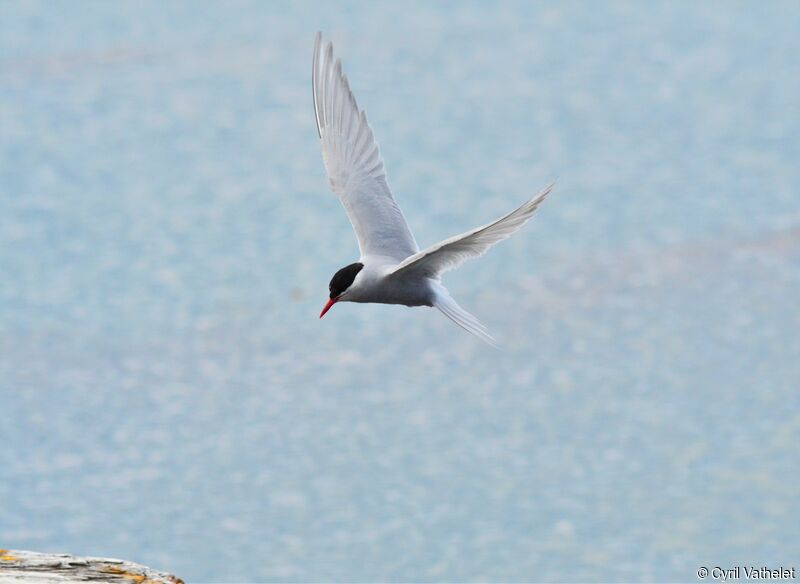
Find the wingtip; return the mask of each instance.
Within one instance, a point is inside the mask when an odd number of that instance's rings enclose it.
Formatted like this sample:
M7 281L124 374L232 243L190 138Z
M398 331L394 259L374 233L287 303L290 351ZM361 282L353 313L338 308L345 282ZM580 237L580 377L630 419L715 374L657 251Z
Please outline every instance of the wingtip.
M475 335L475 336L494 349L500 351L504 350L501 344L492 334L485 330L483 336Z
M315 35L314 44L314 60L316 63L319 59L321 53L321 49L323 41L323 39L321 31L317 31Z
M321 140L322 136L322 131L319 108L318 97L318 89L319 63L321 52L322 32L318 31L315 36L315 40L312 63L312 73L311 77L312 85L312 99L314 108L316 125L318 131L318 135Z
M530 201L532 203L536 206L544 200L552 191L556 183L557 179L556 179L539 191Z

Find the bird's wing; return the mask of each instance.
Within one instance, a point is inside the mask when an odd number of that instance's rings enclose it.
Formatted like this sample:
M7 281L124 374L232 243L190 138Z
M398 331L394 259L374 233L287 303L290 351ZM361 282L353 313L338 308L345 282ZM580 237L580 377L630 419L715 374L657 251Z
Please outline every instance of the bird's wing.
M507 238L521 228L530 218L540 204L553 188L551 184L515 210L488 224L440 242L405 259L390 272L396 274L402 272L414 271L426 277L437 278L444 272L458 267L466 260L482 255L493 245Z
M419 248L388 186L383 160L364 111L359 109L346 77L342 72L340 59L334 60L333 48L330 42L323 46L321 33L316 34L312 72L312 87L317 126L321 142L324 162L331 188L343 205L355 231L362 258L369 255L385 256L399 261L417 252Z

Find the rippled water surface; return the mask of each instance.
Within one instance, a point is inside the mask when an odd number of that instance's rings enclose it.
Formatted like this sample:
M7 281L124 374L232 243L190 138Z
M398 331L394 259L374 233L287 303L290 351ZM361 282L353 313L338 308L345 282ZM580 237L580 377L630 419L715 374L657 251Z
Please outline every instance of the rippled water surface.
M0 547L121 557L175 572L188 581L452 580L693 580L700 566L797 565L800 530L800 58L800 6L796 3L361 3L24 3L0 8ZM348 221L327 187L314 125L310 89L311 49L318 28L334 40L361 106L366 107L385 155L391 186L423 246L493 219L559 176L556 189L524 232L446 278L452 294L501 338L506 350L493 352L432 310L342 304L318 320L331 274L358 257Z

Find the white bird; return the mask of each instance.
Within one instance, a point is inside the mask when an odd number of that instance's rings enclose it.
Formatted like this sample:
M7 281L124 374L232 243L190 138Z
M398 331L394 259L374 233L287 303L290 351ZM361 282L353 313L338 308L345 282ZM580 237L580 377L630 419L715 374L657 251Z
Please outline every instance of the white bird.
M516 232L527 222L552 188L551 184L521 206L493 222L445 240L420 251L409 227L388 186L383 160L364 111L359 109L339 60L334 58L332 42L323 47L321 32L316 34L312 68L312 88L317 127L330 186L343 205L356 234L361 258L336 272L329 284L329 298L320 315L320 319L337 302L377 303L435 307L459 326L490 344L495 344L495 340L477 319L457 304L441 281L442 274L459 266L468 259L480 256L492 246Z

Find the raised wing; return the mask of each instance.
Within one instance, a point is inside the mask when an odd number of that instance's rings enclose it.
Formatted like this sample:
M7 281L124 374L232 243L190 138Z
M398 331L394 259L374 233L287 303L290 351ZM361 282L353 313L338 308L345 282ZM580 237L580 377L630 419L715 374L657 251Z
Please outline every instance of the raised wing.
M464 261L482 255L493 245L507 238L521 228L531 217L539 205L551 191L555 183L548 186L531 199L513 211L491 223L445 240L407 258L390 272L397 273L413 270L429 278L438 278L442 273L460 266Z
M354 228L362 258L366 256L384 256L400 261L418 251L418 246L389 188L381 154L363 110L359 110L346 78L342 72L340 59L334 60L332 43L323 46L321 33L317 33L312 68L312 87L317 126L322 146L323 158L331 188L341 202Z

